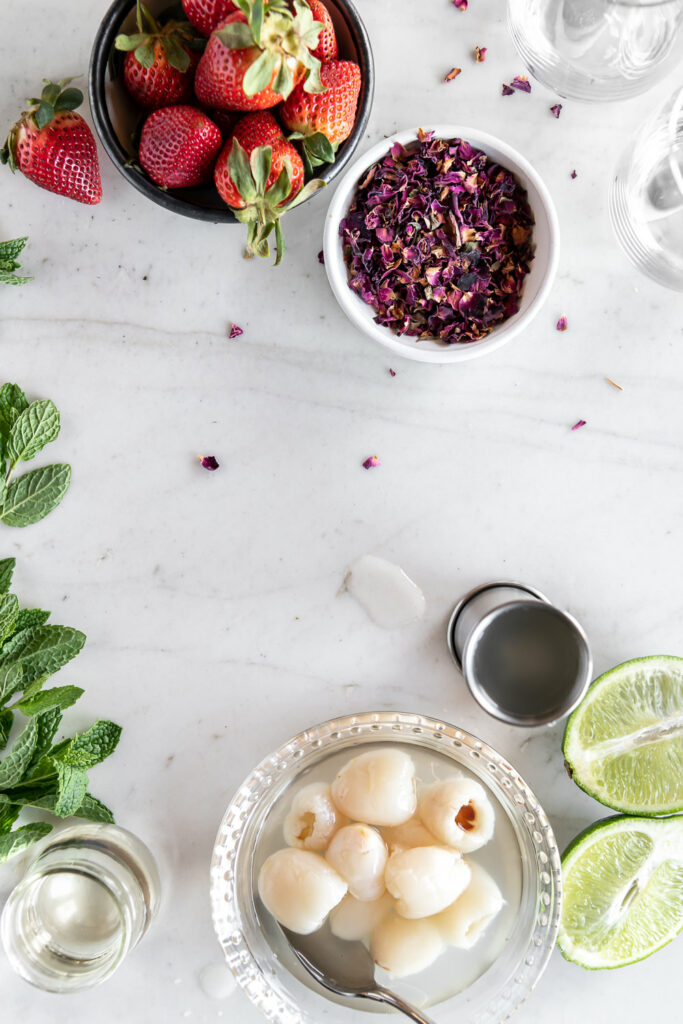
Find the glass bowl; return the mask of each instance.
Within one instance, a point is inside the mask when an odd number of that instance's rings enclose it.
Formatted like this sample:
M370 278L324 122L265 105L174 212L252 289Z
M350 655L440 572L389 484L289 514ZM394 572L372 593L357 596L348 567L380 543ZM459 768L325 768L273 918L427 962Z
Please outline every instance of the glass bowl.
M440 1024L492 1024L504 1021L524 1001L539 980L555 944L561 905L561 867L554 833L536 797L516 771L500 754L472 735L449 724L416 714L393 712L366 712L325 722L299 734L260 763L238 789L225 814L217 835L211 866L211 896L214 927L230 968L249 998L273 1024L341 1024L366 1018L375 1009L371 1003L335 1000L304 977L275 922L261 921L255 895L258 870L265 855L259 849L268 817L291 786L316 769L326 759L354 747L392 743L434 754L463 766L481 780L506 814L518 847L521 895L510 937L493 963L474 983L456 995L434 1003Z

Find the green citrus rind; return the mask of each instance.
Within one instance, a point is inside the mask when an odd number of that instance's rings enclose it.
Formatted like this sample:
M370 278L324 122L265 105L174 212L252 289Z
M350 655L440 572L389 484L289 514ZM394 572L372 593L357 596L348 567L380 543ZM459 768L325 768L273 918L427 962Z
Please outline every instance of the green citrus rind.
M563 742L563 751L568 772L578 786L605 806L622 813L653 816L683 812L683 658L668 656L651 656L628 661L606 672L594 681L583 701L568 719Z
M562 856L563 902L557 943L564 958L588 970L617 969L647 958L672 941L683 929L683 815L660 819L619 815L598 821L579 834L569 845Z

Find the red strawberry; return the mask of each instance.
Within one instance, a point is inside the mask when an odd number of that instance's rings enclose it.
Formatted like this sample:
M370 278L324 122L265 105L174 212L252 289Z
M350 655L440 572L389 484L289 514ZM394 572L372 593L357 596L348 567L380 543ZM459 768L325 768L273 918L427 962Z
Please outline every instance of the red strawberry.
M315 21L323 25L317 46L310 52L322 62L336 59L338 55L338 46L332 18L325 4L319 0L307 0Z
M354 62L331 60L321 66L321 81L325 91L317 94L308 93L298 84L280 108L280 115L284 126L294 133L294 137L302 138L305 155L313 166L333 161L338 144L348 138L354 127L357 106L361 85L361 75L359 67Z
M236 11L237 7L233 0L182 0L183 9L188 20L205 36L210 36L214 29L230 14Z
M12 171L18 169L34 183L51 192L91 205L99 203L102 197L100 174L95 142L89 127L82 117L74 112L84 98L79 89L65 88L72 79L68 78L56 83L46 83L40 98L29 100L31 107L11 129L0 155L0 162L8 163Z
M238 124L231 138L222 151L216 164L214 175L217 188L222 198L235 212L237 218L248 225L247 251L249 255L269 256L268 235L275 229L277 254L276 265L281 261L285 249L280 222L282 214L305 199L325 183L311 180L304 188L304 167L300 156L283 134L273 115L268 112L257 112L245 116Z
M191 25L187 22L170 21L162 26L150 14L139 0L136 8L138 32L132 35L118 35L115 41L116 49L126 51L123 68L124 85L135 102L144 109L152 110L191 98L194 73L199 60L199 54L196 48L198 41Z
M190 106L181 105L162 108L151 113L146 120L142 130L139 151L140 164L155 183L166 188L180 188L198 185L210 180L213 168L222 144L222 137L219 129L206 114Z
M309 7L300 0L295 0L295 14L291 13L284 2L274 0L259 17L252 0L245 0L250 6L249 18L239 10L230 16L213 32L198 66L195 83L195 93L203 106L222 109L259 110L273 107L289 94L296 83L305 78L304 89L312 92L320 89L320 61L312 56L309 47L317 44L320 28L314 20Z

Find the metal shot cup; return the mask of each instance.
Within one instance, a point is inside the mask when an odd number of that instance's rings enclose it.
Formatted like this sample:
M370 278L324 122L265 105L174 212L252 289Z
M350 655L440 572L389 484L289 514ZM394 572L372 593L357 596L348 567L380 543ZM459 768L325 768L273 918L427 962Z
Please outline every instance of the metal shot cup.
M553 723L571 712L583 698L592 678L592 659L587 639L582 627L569 613L554 606L544 594L534 588L516 582L498 581L479 586L464 596L455 607L448 623L447 638L449 649L473 696L488 713L507 723L527 727Z

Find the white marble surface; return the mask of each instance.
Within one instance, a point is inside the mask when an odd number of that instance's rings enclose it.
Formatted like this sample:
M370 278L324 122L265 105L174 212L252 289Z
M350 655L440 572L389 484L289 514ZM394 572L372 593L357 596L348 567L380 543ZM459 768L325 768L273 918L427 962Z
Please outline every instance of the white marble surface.
M62 411L62 435L50 454L73 464L73 484L59 511L26 531L2 529L2 555L17 555L16 585L23 602L54 608L55 620L84 629L88 648L59 678L88 687L72 723L109 715L125 726L119 752L97 771L96 791L114 807L119 821L147 839L161 859L166 889L164 910L154 930L105 988L73 998L33 992L0 961L4 1019L32 1024L98 1024L225 1020L256 1024L262 1019L240 993L223 1003L207 999L197 980L203 966L220 961L208 911L208 864L215 830L234 787L257 760L300 728L333 715L368 708L418 710L445 718L481 735L513 760L541 797L562 845L604 810L572 785L563 771L559 727L534 732L505 727L479 711L449 660L444 641L446 615L460 593L488 577L513 577L534 584L578 616L590 635L598 671L637 654L683 653L681 585L683 385L681 296L652 285L633 270L613 241L605 204L610 167L645 113L670 87L616 107L590 108L566 101L559 122L550 117L551 94L534 84L532 94L500 98L500 84L522 70L504 26L502 0L473 0L466 15L443 0L357 0L375 46L378 86L367 141L426 120L476 124L521 148L544 175L558 204L563 237L560 272L550 300L526 335L487 359L454 368L397 362L391 379L387 354L351 329L336 306L317 260L326 199L318 198L289 218L287 262L281 269L241 261L241 229L204 225L169 215L134 192L101 153L105 198L94 210L48 195L3 168L0 237L31 235L24 262L35 283L1 292L0 377L20 382L32 397L53 397ZM620 972L584 973L555 954L536 992L515 1018L520 1024L619 1021L638 1024L652 1013L672 1021L679 1012L678 943L649 961ZM33 0L4 0L0 9L0 123L7 125L43 76L83 72L105 2ZM367 551L400 563L424 589L428 607L424 622L398 633L382 632L339 589L346 565ZM206 474L195 461L196 452L216 454L221 471ZM9 866L0 873L0 888L7 893L18 870ZM489 46L486 64L472 63L473 45ZM440 80L455 63L465 70L450 86ZM366 473L360 462L374 452L382 467ZM238 341L226 339L233 319L245 329ZM571 327L562 335L553 326L563 312Z

